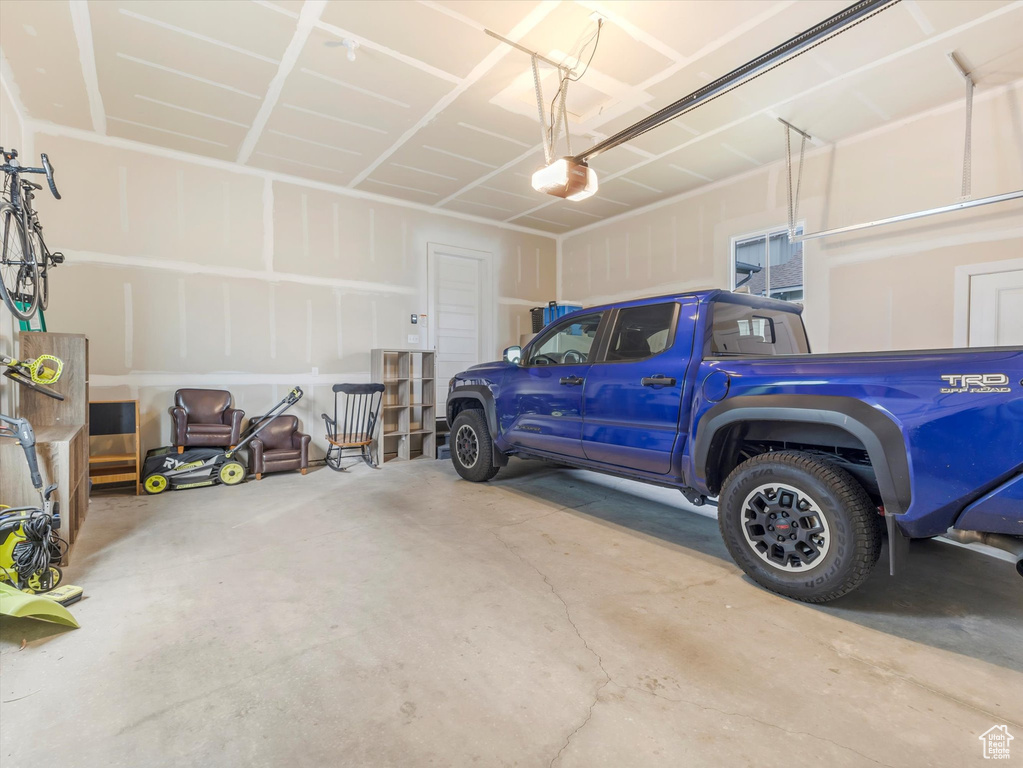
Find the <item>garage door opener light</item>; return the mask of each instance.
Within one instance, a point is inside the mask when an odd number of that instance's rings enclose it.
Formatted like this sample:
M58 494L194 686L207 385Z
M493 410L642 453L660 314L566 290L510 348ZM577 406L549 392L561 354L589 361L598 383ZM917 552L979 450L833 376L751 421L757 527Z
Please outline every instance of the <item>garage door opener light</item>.
M562 157L535 172L532 176L532 187L537 191L573 201L579 201L590 197L598 191L598 181L596 173L584 163L577 162L567 157Z

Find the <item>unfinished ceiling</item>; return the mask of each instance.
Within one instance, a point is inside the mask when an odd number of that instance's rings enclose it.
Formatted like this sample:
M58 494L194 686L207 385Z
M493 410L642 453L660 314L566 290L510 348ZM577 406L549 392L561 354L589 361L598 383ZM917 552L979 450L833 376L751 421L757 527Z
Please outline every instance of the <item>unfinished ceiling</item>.
M595 29L594 11L607 19L590 70L569 92L569 119L575 152L626 126L849 5L840 1L539 2L518 0L358 1L120 0L53 2L6 0L0 5L0 46L29 117L208 156L559 234L783 158L782 116L827 143L962 97L964 84L945 56L955 49L982 90L1023 77L1023 3L987 0L965 3L907 0L689 114L592 160L600 178L600 193L583 203L566 202L532 191L528 177L543 161L529 57L483 33L489 28L559 62L574 56ZM542 68L547 100L557 87L554 69ZM352 62L343 38L360 43Z

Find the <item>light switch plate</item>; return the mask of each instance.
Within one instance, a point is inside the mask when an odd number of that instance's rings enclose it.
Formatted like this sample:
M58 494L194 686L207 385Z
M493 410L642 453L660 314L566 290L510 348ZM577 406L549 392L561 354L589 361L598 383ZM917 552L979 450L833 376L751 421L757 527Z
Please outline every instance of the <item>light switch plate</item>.
M409 334L407 338L409 344L419 344L419 334Z

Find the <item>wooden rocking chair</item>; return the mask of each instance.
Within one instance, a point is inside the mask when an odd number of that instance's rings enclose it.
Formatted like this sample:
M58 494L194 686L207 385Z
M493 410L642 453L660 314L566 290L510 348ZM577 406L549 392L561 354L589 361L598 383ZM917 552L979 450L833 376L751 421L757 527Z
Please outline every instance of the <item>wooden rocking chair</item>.
M337 384L332 387L335 397L333 418L321 413L326 425L326 437L329 447L325 460L328 467L338 471L344 471L358 461L342 466L343 458L356 458L350 454L346 456L344 452L358 449L360 458L373 468L379 469L372 459L371 446L380 413L384 385L376 383L364 384Z

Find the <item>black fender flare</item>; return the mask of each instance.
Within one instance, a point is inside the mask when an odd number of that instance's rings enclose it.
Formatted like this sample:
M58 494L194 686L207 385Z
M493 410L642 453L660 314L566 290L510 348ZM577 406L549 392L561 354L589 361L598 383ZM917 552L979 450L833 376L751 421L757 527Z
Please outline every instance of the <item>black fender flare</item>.
M738 423L749 421L777 421L832 425L852 435L864 446L872 464L886 513L896 515L904 514L908 509L912 498L908 455L902 432L898 424L882 412L855 398L820 395L748 395L725 400L711 408L699 421L694 442L693 456L695 469L706 481L709 457L717 435L721 430Z
M454 418L454 404L459 400L471 400L481 403L491 435L492 441L498 436L498 427L496 407L493 395L489 387L478 385L463 385L450 390L447 399L445 413L449 427L453 426ZM493 460L494 466L505 466L508 462L508 456L500 450L495 443L493 447Z

